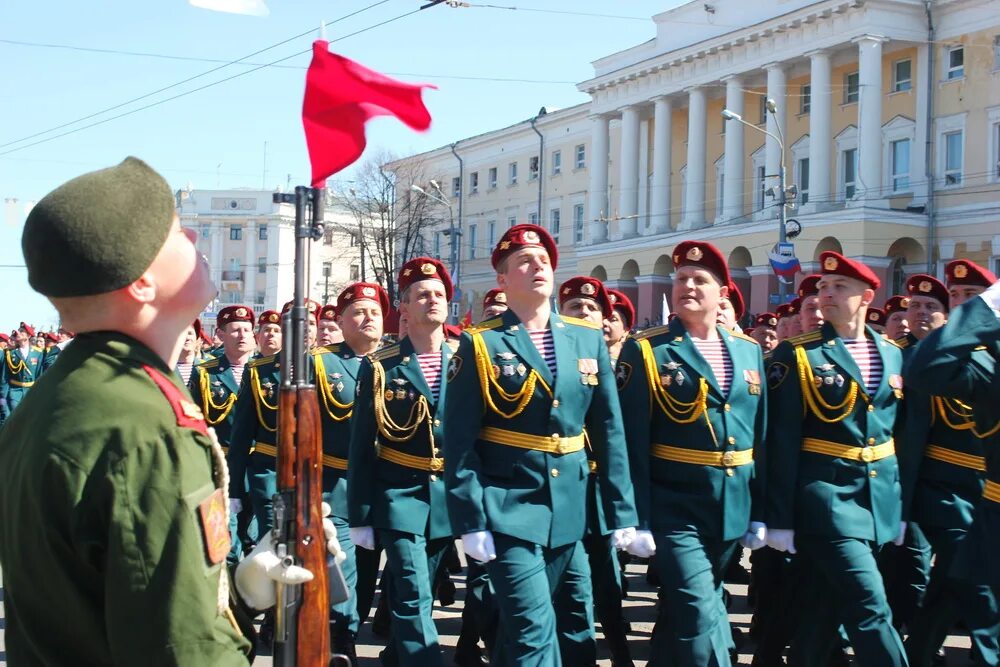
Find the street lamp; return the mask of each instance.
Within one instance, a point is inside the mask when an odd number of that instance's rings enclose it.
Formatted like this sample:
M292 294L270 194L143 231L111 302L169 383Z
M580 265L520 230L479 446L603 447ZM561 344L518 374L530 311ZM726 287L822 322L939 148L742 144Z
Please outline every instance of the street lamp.
M779 215L779 244L787 243L786 213L788 188L786 186L785 155L785 149L780 126L776 114L777 105L772 98L767 98L765 102L765 109L774 117L777 135L744 120L741 115L724 108L721 113L725 121L735 121L759 131L772 138L778 143L780 153L779 168L779 191L778 195ZM784 302L787 291L787 285L779 278L778 282L780 302Z
M450 261L455 291L460 293L460 265L459 240L462 234L461 230L456 228L452 203L444 194L437 180L430 180L429 184L437 193L429 192L417 184L411 184L410 189L411 191L425 196L446 206L449 212L449 229L444 233L450 237Z

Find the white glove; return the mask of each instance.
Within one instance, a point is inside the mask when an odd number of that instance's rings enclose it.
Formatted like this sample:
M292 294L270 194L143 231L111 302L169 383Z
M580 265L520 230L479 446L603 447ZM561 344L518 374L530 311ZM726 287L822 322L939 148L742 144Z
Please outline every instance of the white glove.
M334 557L335 561L339 564L345 561L347 557L341 546L337 536L337 530L331 519L327 518L332 514L332 508L328 503L322 502L322 509L324 518L323 523L324 535L326 539L326 547L329 554Z
M635 556L642 558L649 558L656 554L656 547L654 539L650 531L646 530L637 530L634 538L626 548L627 552Z
M374 550L375 546L375 540L374 529L368 525L363 527L350 527L350 539L356 546L368 550Z
M633 527L615 529L612 534L612 545L617 550L625 550L634 540L636 536L636 529Z
M740 540L741 545L751 550L756 550L766 545L768 532L766 525L761 522L750 522L747 532Z
M230 513L235 515L241 512L242 508L242 503L240 499L232 498L229 501Z
M463 550L467 557L483 563L496 559L496 551L492 533L489 531L477 531L462 535L462 542Z
M1000 281L997 281L979 295L999 317L1000 315Z
M902 546L905 540L908 523L904 521L900 521L900 527L898 537L894 541L895 546Z
M776 550L793 554L797 554L794 544L795 531L791 529L767 529L765 538L767 545Z

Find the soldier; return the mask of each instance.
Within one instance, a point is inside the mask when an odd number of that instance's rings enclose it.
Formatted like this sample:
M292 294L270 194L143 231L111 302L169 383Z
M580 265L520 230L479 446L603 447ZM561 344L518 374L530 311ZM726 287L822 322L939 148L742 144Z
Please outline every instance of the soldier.
M948 630L960 616L970 632L975 650L985 665L1000 665L997 642L1000 635L1000 615L995 594L985 582L975 583L975 573L963 572L966 541L981 500L986 467L984 446L988 441L967 404L958 398L929 394L910 386L907 398L906 454L901 465L905 511L917 523L933 549L935 559L923 605L916 613L906 645L911 664L917 667L933 664L935 653ZM944 313L982 292L994 278L989 272L966 260L955 260L945 266L948 288L929 276L916 276L907 281L911 297L908 320L913 328L911 334L922 341L945 324ZM970 361L991 369L996 362L987 350L973 350ZM919 371L911 364L907 366L907 378ZM903 354L910 353L914 348L908 346Z
M237 626L228 605L228 576L223 563L229 548L223 452L173 371L178 337L215 293L207 263L195 249L194 231L180 227L168 183L143 162L129 157L120 165L74 178L41 199L26 219L23 246L30 285L53 303L63 322L80 334L47 376L43 376L5 426L0 447L0 514L0 562L3 567L7 657L12 664L121 664L248 665L249 644ZM74 610L72 623L52 623L55 610Z
M759 347L754 340L717 325L718 303L727 296L730 277L724 258L716 247L702 241L684 241L675 247L672 260L676 269L671 300L678 317L669 325L643 331L627 343L619 363L618 379L640 525L629 552L640 557L653 557L663 589L651 653L653 665L728 665L733 644L723 599L722 576L741 538L750 549L763 546L766 532L754 482L754 448L763 441L766 425L766 399L762 390L763 362Z
M44 352L41 348L31 345L30 339L35 336L34 328L22 321L19 327L13 334L13 346L4 352L4 362L0 370L0 398L6 399L8 414L12 412L26 395L43 371Z
M865 327L867 309L880 282L867 266L827 250L821 254L820 304L825 320L823 327L778 345L768 367L771 418L768 439L768 546L799 555L798 563L811 588L809 600L824 600L824 605L809 605L809 614L801 617L792 642L790 664L821 665L837 640L837 626L843 623L859 664L883 667L906 664L901 641L892 623L883 583L875 561L880 546L901 537L901 502L893 437L903 393L901 377L902 359L899 347Z
M320 346L325 346L340 343L344 341L344 336L337 321L337 309L336 304L327 304L321 308L320 315L318 337Z
M580 546L586 527L589 466L585 450L584 427L597 464L596 472L605 514L617 549L629 543L636 523L613 370L599 327L552 313L549 306L558 254L555 242L545 229L534 225L516 225L505 232L491 256L499 287L505 291L509 308L503 315L466 330L448 372L449 381L445 420L449 512L454 532L461 535L466 556L485 563L500 611L500 635L492 664L561 665L552 597L571 564L576 572L585 567L586 554Z
M507 310L506 295L503 291L497 288L493 288L488 291L484 297L481 320L485 320L499 315Z
M255 337L257 342L257 356L264 357L275 355L280 351L282 344L281 315L278 311L272 310L266 310L261 313L257 320L258 330Z
M775 313L766 312L760 314L755 318L753 330L751 336L761 347L762 353L765 355L769 354L777 345L779 341L776 330L778 323L778 319Z
M801 281L797 291L800 302L799 314L800 326L802 333L806 333L817 330L821 327L824 321L822 311L819 305L818 282L822 274L811 274Z
M613 367L615 366L623 346L635 324L636 315L634 306L628 296L619 290L606 288L612 307L610 315L605 319L603 327L605 341L608 346L609 353Z
M910 329L906 317L907 313L908 297L901 295L895 295L886 301L884 305L883 311L885 315L885 323L884 327L886 336L890 339L895 341L903 337L908 334Z
M779 304L775 311L778 321L776 328L776 332L779 342L787 339L792 336L793 326L793 320L797 320L797 315L791 303Z
M348 463L351 429L351 418L362 359L378 350L382 334L382 313L389 309L389 296L379 284L358 282L350 285L341 292L336 307L325 306L321 314L320 329L322 339L325 322L330 322L327 310L333 307L338 333L342 334L342 342L323 345L313 350L314 368L321 408L324 456L323 467L324 500L332 507L332 520L337 530L337 537L346 556L342 569L347 585L357 593L346 601L331 608L330 628L333 651L356 659L355 639L360 625L359 613L367 618L373 596L378 564L373 551L356 552L350 537L347 495Z
M175 372L185 386L189 385L192 377L194 366L200 363L200 339L201 327L199 319L185 329L182 335L181 347L175 368Z
M719 311L716 322L728 330L743 333L742 329L738 323L746 313L745 302L742 293L734 282L730 281L727 296L719 301Z
M874 307L870 307L867 313L867 321L869 326L875 331L880 334L885 333L885 327L886 321L885 316L885 312L881 309Z
M389 580L389 604L392 614L392 638L382 657L386 664L433 666L441 664L441 651L432 619L433 589L443 555L453 540L445 503L443 439L440 411L448 389L442 378L445 363L451 358L452 350L445 343L443 327L453 289L447 269L437 260L421 256L404 264L399 273L400 312L407 322L407 336L362 361L354 410L348 472L348 503L351 540L358 546L372 551L377 538L386 551Z

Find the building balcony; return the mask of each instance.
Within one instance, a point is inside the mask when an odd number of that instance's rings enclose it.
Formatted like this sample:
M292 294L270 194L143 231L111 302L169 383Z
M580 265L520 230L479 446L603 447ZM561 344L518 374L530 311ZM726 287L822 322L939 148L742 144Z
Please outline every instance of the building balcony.
M222 271L222 281L243 282L244 280L244 271L233 271Z

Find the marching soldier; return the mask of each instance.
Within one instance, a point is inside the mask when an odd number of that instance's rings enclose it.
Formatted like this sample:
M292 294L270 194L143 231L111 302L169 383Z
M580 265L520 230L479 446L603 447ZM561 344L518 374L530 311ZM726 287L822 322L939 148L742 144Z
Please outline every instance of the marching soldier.
M446 505L443 472L445 462L441 410L449 389L441 376L453 350L445 342L443 328L452 294L451 279L443 263L422 256L403 264L397 282L401 296L400 310L407 323L407 335L396 344L383 349L362 361L354 410L348 470L348 503L351 540L358 546L371 551L378 540L386 552L389 581L389 604L392 614L392 637L382 656L383 663L432 667L442 664L441 651L432 619L433 591L442 557L453 541Z
M910 330L906 317L907 311L908 298L903 295L895 295L886 301L883 308L885 316L885 333L888 338L895 341L905 336Z
M193 369L201 360L199 351L201 345L200 341L201 327L199 320L195 320L193 324L189 325L182 335L181 348L175 368L175 371L185 386L189 386L193 373Z
M761 351L765 355L769 354L777 345L779 341L776 329L778 323L778 319L775 313L766 312L758 315L754 321L754 325L751 336L761 347Z
M497 288L491 288L484 297L481 320L489 319L498 316L507 310L506 295L503 291Z
M797 313L791 303L779 304L775 311L778 321L776 331L779 342L788 339L793 335L794 327L794 321L797 321Z
M801 332L806 333L818 330L824 322L822 311L819 304L818 282L822 274L811 274L801 281L797 290L798 298L800 299L799 316Z
M255 337L257 342L257 357L268 357L277 354L282 346L281 314L274 310L265 310L259 315L257 323L258 329Z
M821 329L786 341L774 351L767 373L771 418L767 446L768 546L799 555L798 565L812 587L810 601L823 600L821 605L809 604L809 614L801 617L792 642L790 665L823 665L837 638L838 624L843 624L860 665L883 667L907 664L900 639L893 625L876 557L880 546L901 537L901 507L898 469L893 438L903 394L901 352L897 346L865 327L866 311L880 280L864 265L831 251L821 253L820 303L825 321Z
M880 334L885 333L885 327L886 321L885 316L885 312L881 309L874 307L870 307L867 313L867 323L873 330Z
M320 346L332 345L343 342L344 338L343 334L337 322L337 308L336 304L327 304L321 308L318 329L318 342Z
M743 333L739 323L745 314L746 310L744 298L736 283L731 281L728 285L728 292L725 298L720 299L717 319L717 323L730 331L735 331L739 333Z
M376 552L367 550L356 552L350 536L347 494L348 462L351 431L351 420L362 359L378 350L382 335L382 314L389 309L389 296L379 284L358 282L350 285L341 292L336 307L324 306L320 322L320 338L324 336L324 323L330 322L330 314L337 319L337 331L343 338L342 342L324 345L313 350L314 369L321 408L324 457L323 464L324 499L332 507L332 518L341 547L348 556L341 566L346 583L356 593L346 601L331 608L331 641L334 651L356 660L355 640L360 624L360 615L367 617L373 596L378 566Z
M599 327L552 313L549 305L558 253L551 235L537 225L515 225L503 234L491 257L500 288L505 292L509 309L503 315L466 330L449 368L445 423L449 512L454 532L461 535L466 556L485 563L500 611L500 636L492 665L561 665L553 596L563 582L566 570L586 570L586 555L580 544L587 525L587 487L590 470L585 449L584 429L597 464L596 472L605 514L617 549L630 542L636 521L613 371Z
M625 342L629 336L630 332L635 325L636 314L634 306L628 296L619 290L606 288L612 306L612 310L604 323L604 335L608 348L612 366L615 367Z
M995 595L987 583L974 583L975 574L963 571L963 551L983 494L986 466L984 445L989 442L986 432L980 429L969 405L961 399L944 395L930 395L910 386L908 393L906 453L901 466L905 510L909 509L909 518L917 523L933 548L935 559L924 603L916 613L906 645L912 666L921 667L933 664L934 655L949 628L962 616L983 665L999 665L1000 614ZM945 266L948 288L929 276L915 276L907 282L911 297L908 320L913 328L911 334L922 340L945 324L943 313L984 291L995 278L984 269L966 260L956 260ZM996 361L986 349L972 351L970 361L991 369ZM911 364L907 369L908 378L919 371ZM995 412L980 422L996 421Z
M8 414L12 412L23 399L42 373L44 353L42 349L31 345L30 340L35 334L34 328L22 321L19 327L13 334L13 346L4 352L4 362L0 370L0 397L6 400Z
M652 557L663 589L651 653L652 665L728 665L733 644L722 593L722 575L741 539L748 548L763 547L766 530L754 468L755 447L759 457L766 427L766 398L762 388L764 369L759 346L750 338L716 324L719 302L727 296L730 277L724 258L716 247L702 241L685 241L675 246L672 302L678 317L669 325L642 331L626 344L618 365L618 381L640 525L629 551L638 557Z
M224 307L218 314L216 324L223 337L223 354L200 364L196 367L189 386L194 402L202 411L208 424L214 428L224 452L228 453L234 414L233 407L237 398L245 367L255 348L253 335L254 311L247 306L236 305ZM227 560L230 566L236 566L245 550L243 542L248 539L247 530L252 513L243 479L243 487L238 495L232 492L235 485L231 485L230 506L230 534L232 545Z

